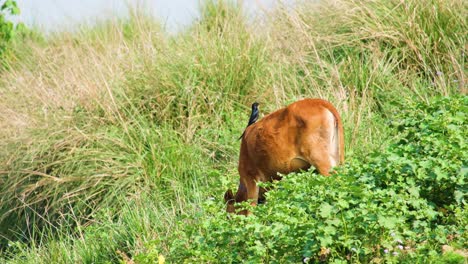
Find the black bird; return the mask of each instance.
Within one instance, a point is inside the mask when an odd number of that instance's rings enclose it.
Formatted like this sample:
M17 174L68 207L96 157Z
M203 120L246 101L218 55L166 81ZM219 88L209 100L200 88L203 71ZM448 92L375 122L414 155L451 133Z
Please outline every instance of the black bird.
M254 102L251 107L252 109L251 114L249 119L248 124L246 128L248 127L257 121L259 116L259 108L258 110L259 103L255 102ZM245 129L243 133L240 137L239 140L244 136L245 132Z

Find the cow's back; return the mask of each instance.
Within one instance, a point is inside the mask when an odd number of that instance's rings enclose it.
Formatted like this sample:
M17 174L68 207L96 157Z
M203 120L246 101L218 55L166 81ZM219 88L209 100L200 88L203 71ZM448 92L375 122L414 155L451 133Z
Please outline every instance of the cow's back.
M246 129L244 137L242 141L240 155L239 170L244 170L240 174L256 175L258 181L268 181L277 178L277 172L285 174L302 169L308 169L311 165L310 154L313 149L323 145L333 127L335 120L334 114L330 108L335 109L329 102L319 99L305 99L296 102L285 108L280 109L266 116L256 123Z

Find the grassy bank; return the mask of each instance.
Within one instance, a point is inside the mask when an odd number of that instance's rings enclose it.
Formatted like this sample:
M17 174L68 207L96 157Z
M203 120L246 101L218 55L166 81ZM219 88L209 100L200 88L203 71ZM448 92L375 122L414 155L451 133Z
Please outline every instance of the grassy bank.
M360 2L341 0L322 4L299 3L293 7L279 6L262 18L250 22L237 5L225 2L207 1L202 10L201 18L187 29L174 36L167 34L155 20L142 14L133 14L129 20L113 21L73 33L58 33L46 38L28 37L11 45L5 59L9 67L0 72L0 260L15 263L48 263L137 261L141 263L155 261L162 253L168 260L194 256L196 252L173 252L185 249L174 243L174 234L185 233L194 219L207 219L213 209L202 205L208 200L220 205L223 192L235 185L239 138L247 120L250 102L259 101L262 113L268 113L300 98L319 97L329 100L339 109L345 123L347 159L362 160L370 153L385 150L396 134L396 128L388 126L396 114L417 102L428 103L433 96L466 94L467 4L463 1L369 1Z

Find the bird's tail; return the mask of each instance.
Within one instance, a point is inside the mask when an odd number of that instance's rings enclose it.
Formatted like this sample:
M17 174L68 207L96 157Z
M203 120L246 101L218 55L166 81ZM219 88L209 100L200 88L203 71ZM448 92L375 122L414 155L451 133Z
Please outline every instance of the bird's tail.
M238 139L239 140L241 140L243 137L245 133L245 129L242 134Z
M248 124L244 130L242 134L238 139L238 140L242 139L244 135L247 128L248 127L256 122L258 118L259 113L258 110L257 105L258 107L258 102L257 104L256 102L252 104L252 110L250 115Z

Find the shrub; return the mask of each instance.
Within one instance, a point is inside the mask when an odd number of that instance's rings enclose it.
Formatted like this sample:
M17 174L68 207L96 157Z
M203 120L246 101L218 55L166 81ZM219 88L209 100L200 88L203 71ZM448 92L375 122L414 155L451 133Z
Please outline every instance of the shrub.
M14 26L13 22L9 21L6 20L5 15L5 14L10 15L14 15L19 14L19 10L15 1L9 0L3 3L0 7L0 43L1 51L4 47L4 42L5 42L9 41L12 37L14 32Z
M15 0L7 0L2 4L0 1L0 55L0 59L5 51L8 43L14 37L17 27L13 22L7 20L6 15L18 15L20 11Z
M378 156L372 161L373 171L376 171L375 177L379 186L398 190L407 188L408 184L417 183L417 187L414 191L419 193L423 198L439 207L459 206L465 203L466 194L464 190L466 182L468 154L466 140L468 132L465 128L467 124L468 102L468 97L462 97L442 98L434 101L430 104L421 103L410 106L401 114L396 117L392 124L399 132L396 143L390 146L387 152Z

